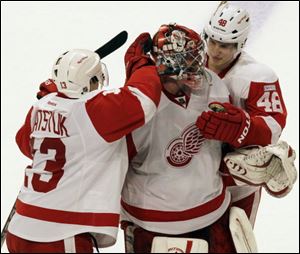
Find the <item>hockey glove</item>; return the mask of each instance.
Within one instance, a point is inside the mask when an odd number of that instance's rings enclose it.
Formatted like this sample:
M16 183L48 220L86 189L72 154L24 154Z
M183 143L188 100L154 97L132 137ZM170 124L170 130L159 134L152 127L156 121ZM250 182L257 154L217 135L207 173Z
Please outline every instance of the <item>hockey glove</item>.
M41 99L42 98L46 95L54 92L58 92L56 84L54 83L52 79L49 79L44 82L40 84L39 89L39 90L36 95L37 99Z
M132 73L143 66L150 65L154 65L154 63L148 54L146 53L150 51L152 46L152 42L151 37L149 33L141 33L136 39L128 48L124 58L125 62L126 70L126 81L129 79Z
M215 112L213 111L207 111L203 112L198 118L196 124L200 130L203 136L208 139L213 139L229 143L231 145L237 148L243 146L246 140L247 136L249 132L250 124L250 119L249 114L237 107L229 103L219 103L214 102L213 105L219 104L222 109L223 106L224 111Z
M296 152L284 141L279 141L277 144L269 145L265 147L252 147L237 149L233 152L229 153L225 156L224 160L236 184L241 186L246 185L263 186L270 195L277 197L284 197L290 192L297 178L297 171L294 163L296 158Z

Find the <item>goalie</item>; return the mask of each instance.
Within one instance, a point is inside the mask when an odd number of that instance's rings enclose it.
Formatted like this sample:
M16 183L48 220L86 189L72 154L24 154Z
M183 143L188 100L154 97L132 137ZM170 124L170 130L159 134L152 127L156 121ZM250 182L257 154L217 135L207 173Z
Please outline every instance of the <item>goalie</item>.
M297 173L294 163L296 156L295 151L284 141L279 141L277 144L264 147L254 147L242 148L228 154L223 158L235 182L239 186L251 185L258 186L263 186L269 194L278 198L286 196L291 190L297 178ZM237 253L257 253L257 247L255 237L253 233L252 226L244 210L237 207L230 207L229 225L230 231ZM165 237L155 237L153 240L151 253L171 252L202 253L208 253L209 249L208 242L202 239Z

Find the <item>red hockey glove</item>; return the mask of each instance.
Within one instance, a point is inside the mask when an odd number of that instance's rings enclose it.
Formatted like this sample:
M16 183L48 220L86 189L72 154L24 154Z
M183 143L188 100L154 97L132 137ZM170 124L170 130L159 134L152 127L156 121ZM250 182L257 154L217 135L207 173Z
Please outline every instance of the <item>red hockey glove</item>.
M58 90L57 91L57 87L56 85L52 79L49 79L44 82L40 84L39 89L39 90L36 95L37 99L40 99L46 95L50 93L57 92Z
M218 140L226 142L235 147L241 147L245 143L250 126L250 119L249 114L237 107L229 103L215 103L214 101L213 105L218 104L222 107L224 107L224 111L215 112L213 111L207 111L203 112L198 118L196 124L205 138Z
M151 37L149 33L141 33L136 39L128 48L124 58L125 62L126 70L126 80L128 80L133 72L143 66L148 65L154 65L154 63L148 54L147 56L146 53L150 51L152 46L152 42Z

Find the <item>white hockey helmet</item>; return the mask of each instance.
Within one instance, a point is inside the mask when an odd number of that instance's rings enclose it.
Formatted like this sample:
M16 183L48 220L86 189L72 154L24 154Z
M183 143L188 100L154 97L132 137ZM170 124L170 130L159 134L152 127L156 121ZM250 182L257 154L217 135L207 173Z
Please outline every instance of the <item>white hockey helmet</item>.
M220 42L227 43L237 43L237 52L240 52L244 46L246 42L250 27L250 20L249 13L245 9L229 6L228 3L221 3L210 19L209 23L205 26L204 31L204 36Z
M105 65L101 63L99 55L92 51L83 49L73 49L62 54L55 62L52 72L52 78L57 86L58 91L62 93L71 98L80 98L84 94L90 91L90 81L99 81L100 88L104 85L108 84L108 73Z

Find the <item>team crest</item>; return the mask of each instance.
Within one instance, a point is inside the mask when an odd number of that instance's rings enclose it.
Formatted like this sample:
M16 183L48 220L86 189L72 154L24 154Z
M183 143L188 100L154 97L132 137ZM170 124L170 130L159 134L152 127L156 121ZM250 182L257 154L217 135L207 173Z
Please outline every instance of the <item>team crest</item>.
M204 138L195 124L192 124L185 129L180 136L172 140L169 144L165 152L166 159L169 164L174 167L182 167L188 165L189 163L192 159L195 154L199 153L200 149L201 146L204 141Z

